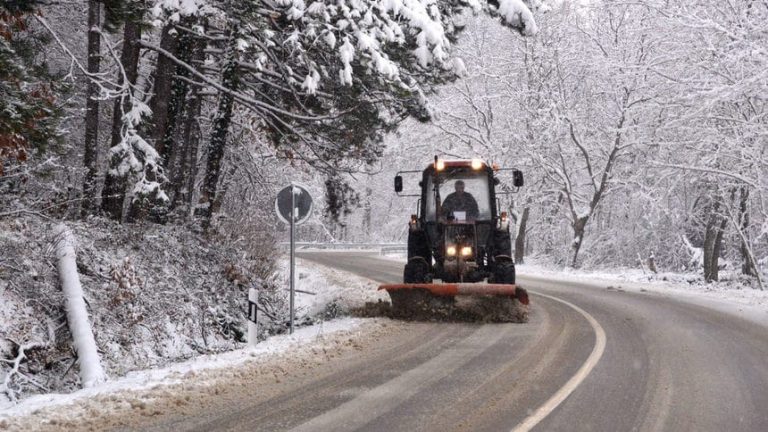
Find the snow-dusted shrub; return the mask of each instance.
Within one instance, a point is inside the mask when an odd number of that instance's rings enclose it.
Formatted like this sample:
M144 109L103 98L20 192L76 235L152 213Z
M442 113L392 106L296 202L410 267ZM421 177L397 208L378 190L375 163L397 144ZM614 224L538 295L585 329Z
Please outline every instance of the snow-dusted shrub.
M287 311L284 301L285 291L276 289L274 280L264 277L273 273L273 253L257 251L258 247L271 250L270 243L227 242L224 235L205 237L184 227L176 226L121 224L99 218L91 218L81 223L68 223L77 241L77 266L95 336L106 372L110 376L119 376L131 370L156 366L206 353L228 350L242 346L244 341L247 288L253 284L263 287L262 300L273 305L271 314L276 325L271 329L266 315L265 328L273 332L282 331ZM36 217L0 219L0 324L0 402L34 393L71 390L78 387L77 367L63 308L64 302L54 264L52 245L53 233L48 222ZM4 385L4 379L12 369L22 347L24 352L16 370Z

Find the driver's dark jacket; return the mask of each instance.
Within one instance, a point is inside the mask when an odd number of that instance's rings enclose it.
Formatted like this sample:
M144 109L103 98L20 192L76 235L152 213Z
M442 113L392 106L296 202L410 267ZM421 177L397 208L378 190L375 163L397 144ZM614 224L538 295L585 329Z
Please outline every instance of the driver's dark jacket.
M450 212L462 211L466 212L468 218L477 218L479 214L478 204L474 198L470 193L465 192L460 196L455 191L445 198L442 204L442 212L446 217Z

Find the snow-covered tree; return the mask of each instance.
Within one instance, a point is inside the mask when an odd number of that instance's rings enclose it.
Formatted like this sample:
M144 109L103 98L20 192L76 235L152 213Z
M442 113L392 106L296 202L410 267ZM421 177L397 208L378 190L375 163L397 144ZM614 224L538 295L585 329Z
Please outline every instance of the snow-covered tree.
M251 118L239 119L268 137L272 146L286 157L299 159L316 169L330 173L353 169L347 164L374 160L381 153L378 145L384 134L409 115L426 120L429 116L424 97L434 85L455 78L455 64L450 57L451 42L460 30L454 21L466 9L481 10L480 3L415 1L349 2L229 2L191 3L160 2L152 9L160 27L195 36L205 41L212 53L202 65L194 64L167 46L144 41L143 47L157 52L160 59L169 60L188 72L190 82L218 93L219 102L208 141L202 212L209 217L214 208L224 149L237 110L245 110ZM485 5L500 15L502 20L529 35L537 30L529 9L520 1L509 1L495 6ZM205 22L205 26L182 24L186 16ZM160 148L171 154L173 143L165 140ZM155 117L163 118L166 114L154 113Z

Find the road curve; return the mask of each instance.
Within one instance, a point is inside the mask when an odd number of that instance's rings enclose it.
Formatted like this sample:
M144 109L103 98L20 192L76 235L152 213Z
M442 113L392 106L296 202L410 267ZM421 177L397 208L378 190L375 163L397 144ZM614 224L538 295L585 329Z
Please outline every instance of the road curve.
M605 328L607 344L596 367L565 401L537 424L535 431L768 431L768 334L765 327L737 316L656 294L627 292L596 287L590 284L554 282L545 278L521 275L517 281L532 292L534 305L531 322L525 325L490 325L505 337L488 344L472 365L424 387L418 395L409 397L364 425L366 430L511 430L567 382L587 358L595 343L595 335L582 315L538 293L578 305ZM398 281L402 265L356 254L304 254L304 258L386 282ZM465 327L459 324L437 324L450 333Z
M408 323L406 332L384 342L377 349L339 360L334 369L318 371L314 377L277 395L255 403L242 403L214 414L208 413L167 422L150 429L168 431L184 430L205 431L211 430L378 431L457 430L476 431L509 430L550 399L580 368L593 351L595 335L589 322L576 310L557 300L540 298L528 324ZM303 254L299 256L383 282L395 282L401 278L402 265L365 255L340 253L324 254Z
M86 418L38 422L35 430L204 431L521 431L768 431L768 333L762 325L726 313L656 294L626 292L586 283L566 282L519 274L518 282L530 290L532 305L529 323L523 324L497 324L373 321L366 332L355 333L340 350L277 358L233 371L207 386L182 383L168 388L157 387L131 397L103 396L106 410L102 411L98 401L84 407ZM301 253L300 257L386 283L400 282L403 264L360 252Z

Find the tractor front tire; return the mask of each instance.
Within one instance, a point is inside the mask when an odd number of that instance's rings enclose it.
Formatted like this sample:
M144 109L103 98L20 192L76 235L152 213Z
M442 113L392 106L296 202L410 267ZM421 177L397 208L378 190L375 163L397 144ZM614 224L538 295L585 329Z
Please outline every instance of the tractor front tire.
M427 263L431 262L431 255L427 235L424 230L413 230L409 231L408 240L408 259L409 261L415 258L423 258Z
M493 282L499 284L515 284L516 277L515 264L510 260L503 260L501 261L497 261L493 274Z
M429 270L429 266L426 260L421 257L414 257L408 261L404 268L403 279L404 283L427 283L431 282L431 276Z
M502 255L511 257L512 251L512 247L511 236L509 230L494 230L494 251L493 255L496 256Z

